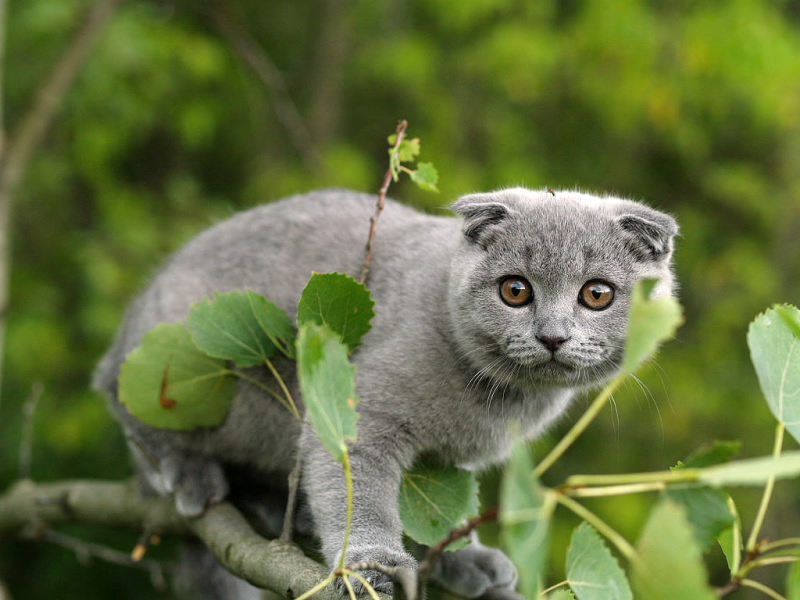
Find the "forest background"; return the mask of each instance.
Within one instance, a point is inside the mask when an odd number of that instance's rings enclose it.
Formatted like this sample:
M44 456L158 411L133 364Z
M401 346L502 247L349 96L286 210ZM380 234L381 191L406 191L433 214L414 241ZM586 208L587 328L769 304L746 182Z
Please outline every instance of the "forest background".
M744 339L748 323L772 302L800 302L800 2L793 0L473 0L465 3L446 0L310 0L306 2L130 0L120 3L60 107L17 192L11 222L12 262L0 423L0 490L18 478L26 398L42 389L33 421L32 477L40 481L80 477L121 479L132 473L123 440L101 399L88 388L93 366L113 336L124 309L164 257L200 230L240 209L319 187L340 186L376 192L386 168L386 138L400 118L411 121L410 135L422 138L424 158L439 167L441 194L430 195L405 182L391 189L394 198L436 212L464 193L522 184L534 188L579 188L641 199L676 216L683 228L675 258L687 322L636 383L616 396L616 402L552 471L553 482L573 472L598 473L665 469L713 439L744 441L742 457L770 453L774 421L760 395ZM96 561L85 567L73 553L49 543L1 543L0 577L15 598L170 598L171 593L155 591L146 572ZM3 123L11 136L30 106L36 90L86 18L90 0L12 0L8 3ZM642 495L591 503L598 513L631 537L638 531L654 497ZM795 481L780 484L764 533L800 534L800 495ZM76 525L62 530L128 551L136 534ZM564 547L575 522L566 517L556 524L556 547ZM752 516L760 494L737 493L746 516ZM561 427L534 445L539 456L565 431ZM710 556L710 564L725 564L721 554Z

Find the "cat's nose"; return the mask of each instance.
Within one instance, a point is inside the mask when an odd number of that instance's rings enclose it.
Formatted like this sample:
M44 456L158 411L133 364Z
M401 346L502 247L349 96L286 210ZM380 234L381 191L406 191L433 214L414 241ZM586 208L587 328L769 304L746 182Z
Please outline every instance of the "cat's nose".
M537 334L536 339L540 341L546 348L552 352L556 352L569 338L561 337L560 336L544 335L538 336Z

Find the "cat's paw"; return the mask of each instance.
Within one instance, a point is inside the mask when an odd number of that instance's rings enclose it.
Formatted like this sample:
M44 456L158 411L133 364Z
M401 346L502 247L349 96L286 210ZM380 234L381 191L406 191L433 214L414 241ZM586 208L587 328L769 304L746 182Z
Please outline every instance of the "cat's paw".
M431 575L431 579L441 587L456 595L466 598L479 598L490 593L508 592L501 597L519 597L514 590L517 582L517 570L513 563L502 551L485 546L475 539L469 546L455 551L442 554Z
M159 465L164 489L173 494L178 512L186 517L193 517L201 515L209 505L220 502L225 499L229 491L228 483L221 465L215 460L192 453L177 453L163 459Z
M353 548L348 552L346 562L348 566L354 566L365 563L377 563L385 567L406 569L410 571L417 571L417 561L408 553L375 546ZM394 588L394 583L391 576L383 572L371 568L357 571L376 591L392 595ZM357 578L351 577L350 582L356 594L362 594L367 593L364 584ZM346 595L348 591L343 579L341 577L337 582L337 590L342 595Z

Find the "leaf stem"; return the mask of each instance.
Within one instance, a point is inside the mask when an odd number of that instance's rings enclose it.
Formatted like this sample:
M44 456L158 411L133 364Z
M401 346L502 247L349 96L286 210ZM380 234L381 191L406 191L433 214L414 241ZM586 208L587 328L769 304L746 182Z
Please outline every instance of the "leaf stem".
M800 538L786 538L781 540L777 540L773 542L766 543L761 545L760 550L763 554L782 547L789 546L800 546Z
M765 585L753 580L748 579L744 579L739 583L743 586L752 588L757 590L775 600L787 600L786 598Z
M596 515L579 503L566 495L558 493L556 496L557 502L573 512L575 514L586 521L610 541L631 564L638 564L639 558L635 549L628 541Z
M315 594L319 592L329 585L335 580L336 576L333 572L329 576L312 588L300 596L294 599L297 600L305 600L309 598Z
M354 501L353 500L353 488L352 471L349 456L349 452L345 446L343 454L343 464L347 488L347 508L346 523L342 550L339 563L339 569L343 571L345 567L345 563L346 555L349 544L349 540L352 522Z
M773 491L776 477L771 475L766 484L759 509L750 534L746 548L748 553L754 551L758 542L758 538L766 516L767 509L769 505ZM773 457L777 458L781 454L785 428L783 423L779 422L776 428L775 440L773 451Z
M800 556L782 555L784 556L779 556L765 557L761 559L754 560L749 564L750 568L748 572L754 569L762 567L792 563L800 561Z
M558 489L567 495L578 498L599 497L606 497L632 494L655 491L662 491L666 489L666 483L662 481L647 482L633 483L621 485L611 485L592 488L580 487L574 488L567 485Z
M342 569L342 575L345 579L349 591L353 591L346 578L351 576L355 578L363 585L364 589L370 596L374 600L380 600L374 588L365 577L358 572L348 569Z
M276 380L283 393L288 404L290 411L296 419L300 420L300 416L298 408L284 380L270 359L266 358L264 362Z
M551 467L565 452L585 430L594 419L609 400L625 378L626 374L620 374L611 381L597 396L590 406L572 428L537 466L534 472L536 477L539 477Z
M569 580L564 580L551 586L544 590L540 594L540 598L544 597L548 594L558 589L569 585Z
M285 397L277 393L263 382L251 376L240 370L233 369L228 372L257 387L274 398L276 400L289 411L294 414L293 406L288 403Z
M691 483L699 480L701 469L685 468L672 471L660 471L639 473L592 475L576 475L568 478L564 487L569 488L579 488L589 486L608 486L644 484Z
M351 600L357 600L356 594L352 584L350 581L348 576L344 573L342 580L344 584L347 589L349 596Z

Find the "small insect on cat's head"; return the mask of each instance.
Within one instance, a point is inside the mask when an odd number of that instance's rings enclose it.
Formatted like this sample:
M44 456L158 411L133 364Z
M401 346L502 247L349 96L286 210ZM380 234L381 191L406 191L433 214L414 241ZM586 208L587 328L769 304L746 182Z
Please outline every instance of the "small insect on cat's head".
M603 382L615 374L622 362L632 287L639 278L659 279L653 295L671 295L674 287L671 266L673 240L679 229L673 217L632 201L573 192L534 191L518 188L493 193L464 196L450 208L463 217L463 238L451 264L448 302L451 323L461 355L484 377L522 390L551 386L580 387Z

